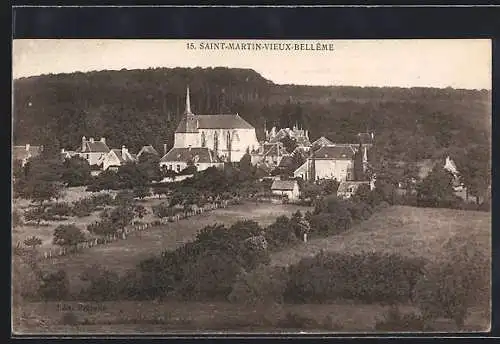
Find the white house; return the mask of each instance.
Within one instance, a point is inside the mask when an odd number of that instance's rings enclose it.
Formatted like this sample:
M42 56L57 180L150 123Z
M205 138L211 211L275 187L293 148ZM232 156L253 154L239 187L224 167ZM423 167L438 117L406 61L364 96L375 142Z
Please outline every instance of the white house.
M188 87L186 98L186 110L174 134L174 148L207 148L213 151L217 157L224 161L239 162L246 152L257 149L259 145L254 127L237 114L196 115L191 111L189 89Z
M287 196L289 200L298 200L300 195L300 191L299 186L296 180L274 180L271 187L271 192L276 195Z
M210 167L223 168L223 163L210 149L199 147L177 148L174 147L161 158L160 163L160 167L177 172L179 172L186 168L190 163L197 167L197 171L202 171Z
M102 158L99 162L99 164L102 164L102 170L112 169L116 169L126 163L133 163L137 161L137 157L133 154L132 155L124 145L121 149L112 149L106 154Z
M89 165L98 165L106 154L110 152L109 148L106 144L106 140L103 136L100 140L95 140L91 137L87 140L88 139L83 135L81 146L76 150L76 154L85 159L89 162Z
M306 162L294 171L294 177L299 177L304 180L337 179L338 181L349 180L353 179L353 170L355 150L351 145L345 145L339 146L335 145L333 146L324 146L318 149L314 154L314 155L307 158Z

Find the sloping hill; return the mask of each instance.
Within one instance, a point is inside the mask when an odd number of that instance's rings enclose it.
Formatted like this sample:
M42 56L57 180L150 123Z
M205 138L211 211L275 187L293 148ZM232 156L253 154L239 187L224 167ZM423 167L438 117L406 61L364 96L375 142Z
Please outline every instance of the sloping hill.
M401 206L394 206L385 209L373 215L370 219L340 235L313 239L306 244L298 246L273 254L271 265L286 266L297 262L304 257L316 255L320 250L333 251L350 251L354 252L371 250L385 252L394 252L406 255L425 257L431 259L439 257L444 243L455 235L474 236L478 243L484 246L485 253L489 254L491 247L491 213L483 212L454 210L450 209L420 208Z

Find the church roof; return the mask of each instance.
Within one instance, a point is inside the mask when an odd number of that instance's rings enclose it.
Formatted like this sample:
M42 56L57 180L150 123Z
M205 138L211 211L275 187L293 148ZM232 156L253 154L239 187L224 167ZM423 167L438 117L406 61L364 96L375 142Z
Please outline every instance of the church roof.
M186 162L192 161L196 163L215 163L220 162L219 160L212 151L205 147L195 147L193 148L173 148L168 152L161 158L160 162L168 162L177 161Z
M349 146L323 146L315 152L315 159L322 159L343 160L349 160L353 159L355 153L353 149Z
M104 153L108 153L110 150L108 146L104 142L100 141L95 141L93 142L89 141L85 141L83 147L79 147L76 152L83 152L83 153L87 152L92 153L90 152Z
M217 115L203 115L197 116L198 122L198 128L202 129L253 129L254 127L247 122L241 117L237 114L219 114Z

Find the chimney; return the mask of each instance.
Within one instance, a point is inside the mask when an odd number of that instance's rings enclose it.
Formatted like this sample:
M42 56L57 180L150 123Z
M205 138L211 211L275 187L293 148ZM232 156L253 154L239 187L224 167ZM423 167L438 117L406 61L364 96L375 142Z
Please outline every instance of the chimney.
M105 137L101 137L100 140L100 142L104 143L105 144L106 144L106 140Z
M164 156L167 152L167 144L163 144Z
M121 152L122 150L122 157L125 158L126 154L128 151L128 149L124 146L126 145L122 145Z
M191 151L191 145L189 145L188 148L189 151Z
M94 138L92 137L90 137L89 141L90 139L90 143L94 143Z
M85 144L87 140L85 136L82 136L82 148L81 146L82 152L85 151Z
M65 153L65 149L63 147L61 150L61 153Z
M30 144L26 144L26 151L29 151L30 147Z

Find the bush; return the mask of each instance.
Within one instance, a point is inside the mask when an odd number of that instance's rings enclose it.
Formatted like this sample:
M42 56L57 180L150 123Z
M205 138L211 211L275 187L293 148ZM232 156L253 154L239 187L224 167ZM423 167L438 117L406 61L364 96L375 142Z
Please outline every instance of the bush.
M431 330L426 324L423 317L421 315L413 313L404 314L400 312L399 308L395 306L391 306L384 316L384 319L377 321L375 327L376 331L397 332L414 332L418 331Z
M472 236L468 238L456 237L451 239L445 247L446 255L442 260L434 262L426 267L426 273L418 281L416 289L417 301L425 318L431 320L442 316L454 320L458 328L463 328L468 311L470 307L481 305L483 307L488 308L491 295L490 284L490 274L489 270L490 264L489 256L483 252L482 248L478 247L477 241Z
M166 203L162 203L152 207L153 214L158 217L161 218L169 217L174 216L178 213L182 211L181 209L170 207Z
M52 300L57 301L66 300L69 295L69 280L65 270L60 270L53 273L48 273L42 274L41 278L41 282L38 291L39 295L45 300Z
M285 300L292 302L322 302L340 299L347 299L356 300L368 303L379 302L405 302L410 300L417 280L421 274L425 261L421 259L407 258L401 255L369 252L370 253L353 253L321 252L314 257L304 259L289 268L290 278L285 295Z
M118 287L119 279L118 275L99 266L93 266L88 268L81 274L80 279L83 281L88 282L89 286L81 291L80 297L86 300L95 301L99 301L116 300L118 296Z
M70 204L66 202L60 202L52 205L47 209L47 211L50 216L67 217L72 216L72 208Z
M265 237L269 245L271 250L281 249L294 244L299 241L290 225L290 219L285 216L281 216L276 219L276 221L268 227L265 232Z
M72 215L78 217L83 217L91 215L91 214L94 210L94 208L92 202L88 199L82 199L74 203L72 210Z
M248 273L244 271L238 275L227 300L233 303L254 304L279 303L283 303L283 295L288 282L288 276L286 268L278 267L262 266Z

